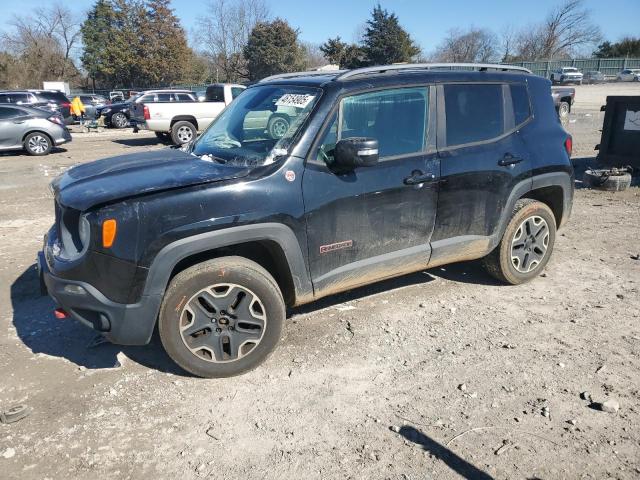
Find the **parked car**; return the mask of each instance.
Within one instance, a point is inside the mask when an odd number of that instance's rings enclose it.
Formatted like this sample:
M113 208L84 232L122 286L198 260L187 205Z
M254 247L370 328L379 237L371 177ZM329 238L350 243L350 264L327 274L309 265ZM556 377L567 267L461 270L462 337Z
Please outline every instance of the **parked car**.
M143 103L147 104L161 102L195 102L196 100L192 92L188 90L151 90L138 93L127 100L123 102L114 103L97 109L98 116L103 116L105 125L115 128L123 128L128 127L134 106Z
M577 68L571 67L563 67L556 70L551 73L550 78L552 84L563 84L572 83L581 85L583 80L583 75Z
M98 117L98 109L101 109L110 104L109 100L102 96L93 94L80 94L79 97L86 109L85 114L86 118L90 119L94 119Z
M14 91L0 91L0 104L12 103L13 104L43 108L51 112L59 113L64 118L66 125L73 121L70 111L70 102L64 93L58 91L40 90L18 90Z
M207 88L204 102L198 102L192 93L193 99L187 100L180 100L176 102L167 100L150 103L143 100L136 103L132 120L134 131L143 130L153 130L162 141L170 141L176 145L181 145L189 142L196 138L197 132L206 129L212 120L216 118L227 105L247 87L241 85L229 84L214 84ZM194 100L197 104L193 105Z
M0 109L0 150L25 150L28 154L37 156L48 154L54 146L61 145L72 140L71 136L65 125L64 120L59 113L40 108L21 105L12 105L1 104Z
M625 69L618 73L615 81L624 82L640 81L640 69Z
M197 140L182 149L163 149L105 159L71 168L53 182L56 218L37 260L46 289L58 305L57 317L71 317L103 333L113 343L135 345L148 343L158 322L159 336L169 356L187 371L206 378L237 375L258 366L278 344L287 308L380 280L454 262L481 258L489 273L506 284L520 284L540 276L551 256L558 228L565 226L571 212L574 184L571 156L572 138L557 121L548 81L520 67L478 64L473 72L451 65L449 70L429 70L430 65L392 65L339 72L306 72L270 77L242 92ZM250 135L243 128L248 114L268 110L267 106L298 108L300 113L282 138Z
M110 92L109 93L109 97L110 101L115 103L118 102L122 102L126 101L124 93L120 91L112 91Z
M587 71L583 77L583 83L590 84L596 84L605 83L606 79L603 73L598 71Z
M553 87L551 92L555 108L563 125L566 125L568 121L572 106L575 100L575 89L568 87Z

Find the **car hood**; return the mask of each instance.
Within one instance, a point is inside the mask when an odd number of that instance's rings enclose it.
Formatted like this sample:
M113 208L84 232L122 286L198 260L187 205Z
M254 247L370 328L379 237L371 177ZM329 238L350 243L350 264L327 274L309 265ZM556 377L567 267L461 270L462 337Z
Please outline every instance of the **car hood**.
M54 195L62 205L84 211L94 206L159 191L244 177L249 173L250 169L242 167L217 164L186 153L177 149L167 148L148 152L113 157L75 166L56 178L51 185Z

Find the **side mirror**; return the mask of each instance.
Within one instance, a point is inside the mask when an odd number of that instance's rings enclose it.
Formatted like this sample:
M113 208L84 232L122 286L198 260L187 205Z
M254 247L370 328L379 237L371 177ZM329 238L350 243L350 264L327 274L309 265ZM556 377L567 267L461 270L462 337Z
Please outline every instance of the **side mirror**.
M354 137L340 140L336 145L334 149L334 167L341 171L351 171L359 167L367 167L376 165L379 159L378 146L378 140L372 138L362 137Z

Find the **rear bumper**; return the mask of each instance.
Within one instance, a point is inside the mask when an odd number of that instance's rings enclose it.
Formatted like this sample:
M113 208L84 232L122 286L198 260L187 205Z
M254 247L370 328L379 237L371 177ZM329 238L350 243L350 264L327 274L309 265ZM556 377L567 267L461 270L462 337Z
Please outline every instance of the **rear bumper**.
M58 137L54 139L54 144L59 145L70 142L72 141L72 137L68 129L67 128L63 128L63 133Z
M38 252L37 264L41 283L45 288L50 297L74 319L89 327L102 333L111 343L126 345L143 345L149 343L155 326L156 318L162 299L161 295L142 296L136 304L122 304L111 301L93 286L85 282L63 279L54 275L50 271L43 252Z

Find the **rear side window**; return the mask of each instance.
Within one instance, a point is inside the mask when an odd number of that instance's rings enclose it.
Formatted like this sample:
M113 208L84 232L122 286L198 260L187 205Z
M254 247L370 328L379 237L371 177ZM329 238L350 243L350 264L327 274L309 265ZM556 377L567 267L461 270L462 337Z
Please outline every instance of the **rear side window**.
M526 85L522 84L510 84L510 90L513 106L515 126L518 126L525 122L531 116L529 98Z
M68 103L69 103L69 99L61 92L41 92L37 95L46 100L51 101L57 102Z
M452 84L444 86L446 117L446 146L453 146L485 141L501 136L504 132L504 119L502 85L498 84Z
M231 94L233 100L245 90L244 88L236 87L231 87Z
M10 101L9 95L7 94L0 94L0 103L9 103Z
M173 94L171 93L160 93L156 96L158 96L158 102L169 102L174 101Z
M206 102L224 102L224 88L221 86L209 86L206 91Z
M177 96L178 101L185 102L190 102L195 101L194 97L192 95L185 93L179 93L175 96Z
M11 103L29 103L30 97L29 99L29 95L26 93L15 93L11 94Z
M23 113L22 111L15 108L7 107L0 107L0 119L7 119L17 117L22 115Z

